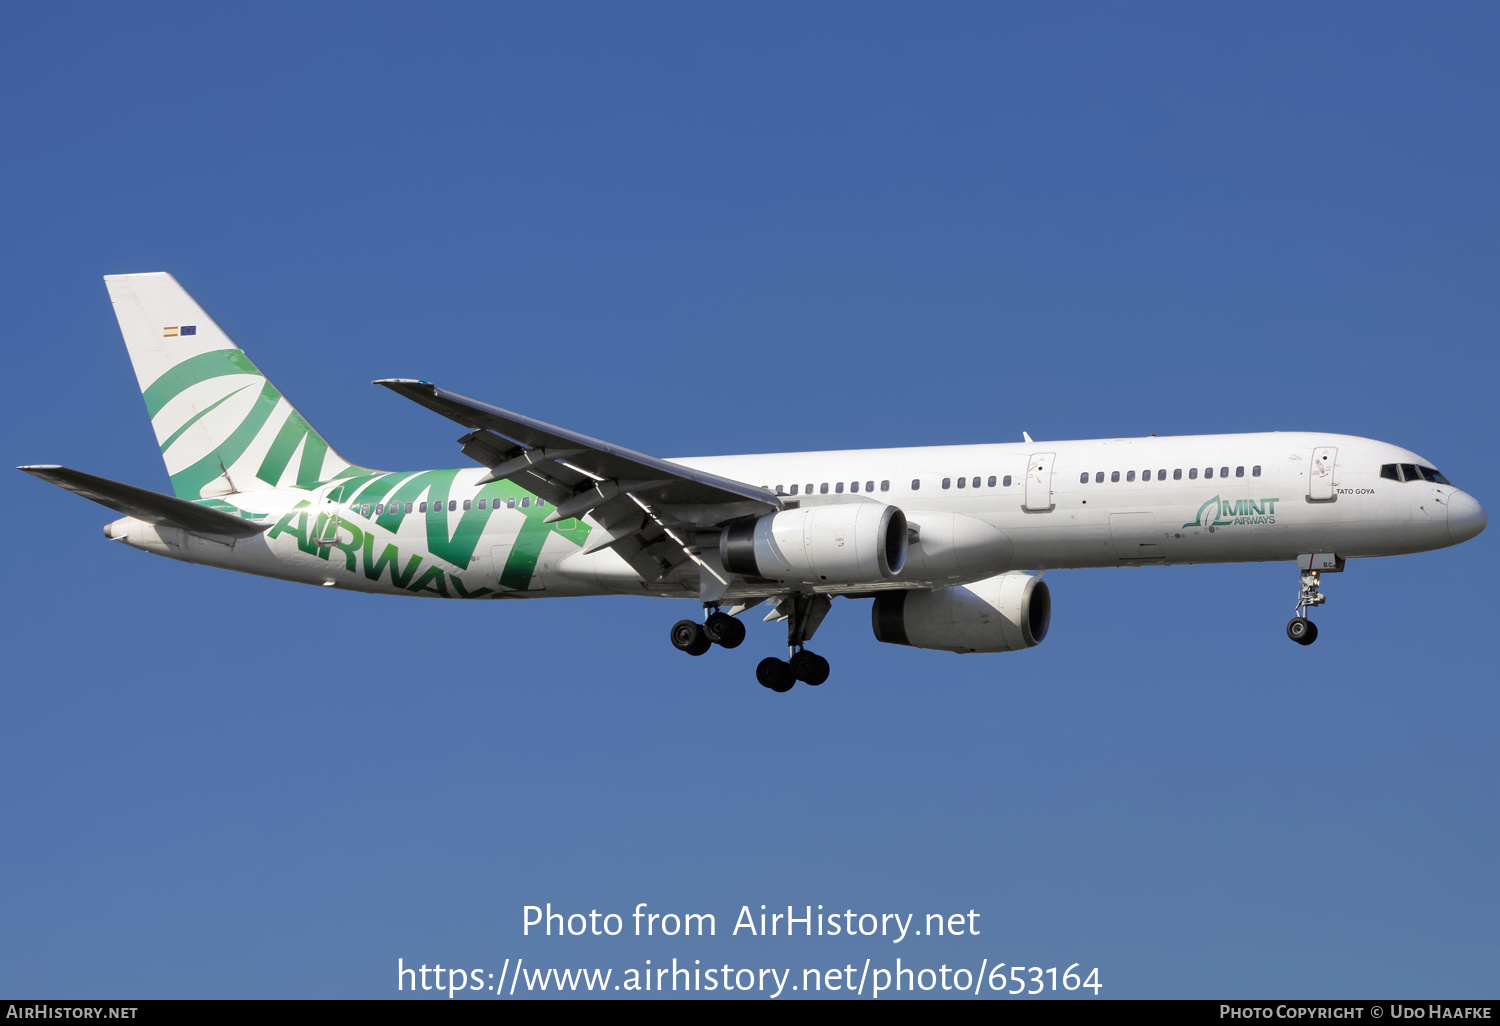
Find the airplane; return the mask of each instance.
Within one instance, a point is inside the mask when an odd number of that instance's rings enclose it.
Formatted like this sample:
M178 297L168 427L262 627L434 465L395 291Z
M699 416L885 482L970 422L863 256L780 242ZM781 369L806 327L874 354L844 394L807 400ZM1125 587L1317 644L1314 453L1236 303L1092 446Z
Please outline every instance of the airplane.
M965 445L660 459L459 395L425 381L395 378L375 382L461 425L468 468L390 472L357 466L339 455L170 275L159 271L104 278L170 478L173 496L54 465L17 468L124 514L104 527L105 538L169 558L334 589L420 597L482 600L625 594L692 599L704 614L672 625L670 643L690 656L742 644L747 632L739 614L767 602L767 621L786 621L788 659L770 656L757 665L757 681L775 693L826 682L830 663L806 647L837 597L870 600L876 641L960 653L1018 651L1043 642L1052 616L1045 571L1062 568L1296 561L1300 588L1287 636L1305 646L1318 638L1308 612L1325 601L1320 578L1354 559L1434 550L1472 539L1488 525L1485 510L1422 457L1384 441L1320 432L1280 432L1068 441Z

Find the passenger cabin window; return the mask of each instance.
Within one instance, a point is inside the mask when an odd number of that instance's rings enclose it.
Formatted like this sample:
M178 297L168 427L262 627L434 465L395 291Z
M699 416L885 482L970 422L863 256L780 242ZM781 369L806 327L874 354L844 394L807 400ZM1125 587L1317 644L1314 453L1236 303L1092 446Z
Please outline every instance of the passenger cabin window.
M1104 479L1104 472L1097 472L1095 476L1095 483L1103 483Z
M860 491L859 482L855 481L851 483L850 488L851 492L856 493Z
M829 491L829 484L825 482L821 484L819 490L821 494L827 494Z
M835 494L842 494L844 491L844 483L841 481L836 483L835 488ZM826 485L825 488L826 491Z
M1182 471L1179 467L1173 470L1173 480L1182 480Z
M1229 472L1229 467L1220 467L1220 477L1223 478L1227 477Z
M1252 476L1257 477L1261 476L1261 468L1258 464L1252 467Z
M888 492L890 489L890 481L887 479L881 481L880 488L881 492Z
M794 496L799 493L799 485L794 484L790 486L790 494Z
M1080 477L1080 484L1087 484L1089 481L1089 476L1088 472L1083 472Z
M470 511L471 507L471 500L465 499L462 503L462 507L464 511ZM451 503L450 506L451 509Z
M419 511L424 513L428 511L428 503L424 501L420 503L419 507Z
M920 479L913 479L911 485L911 490L915 491L920 489Z
M962 478L957 479L957 487L961 489L965 488L967 484L967 479L960 477Z
M1012 475L1005 475L1002 483L1003 487L1010 487L1012 483Z
M1188 476L1190 480L1196 480L1198 477L1198 468L1194 467L1189 469Z
M995 487L997 483L997 478L993 475L988 477L987 483L989 487Z
M1237 466L1235 472L1235 476L1238 478L1243 478L1245 470L1244 466Z
M1159 469L1157 472L1157 480L1162 481L1166 480L1167 475L1167 471L1164 469Z
M865 491L868 493L874 491L874 481L867 481L865 484Z
M810 495L814 493L814 483L808 483L805 487L806 494Z
M1211 479L1214 475L1213 467L1205 468L1204 475L1205 479Z
M515 509L517 504L515 497L507 500L507 509Z
M408 514L412 513L413 509L413 503L409 502L404 505L404 512Z
M1111 482L1116 483L1120 481L1120 471L1115 471L1111 473Z
M944 489L949 489L951 486L951 477L942 479L941 487Z
M1132 471L1127 472L1126 478L1127 482L1134 482L1136 477L1136 472L1132 470Z

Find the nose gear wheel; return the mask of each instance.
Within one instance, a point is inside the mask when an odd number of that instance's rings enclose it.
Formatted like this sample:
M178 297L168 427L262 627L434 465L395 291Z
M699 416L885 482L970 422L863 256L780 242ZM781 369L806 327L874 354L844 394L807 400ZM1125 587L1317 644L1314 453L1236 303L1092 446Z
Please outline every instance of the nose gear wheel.
M1286 630L1288 637L1293 641L1304 646L1310 645L1317 639L1318 630L1315 624L1305 616L1304 612L1312 607L1323 604L1328 598L1320 592L1320 571L1305 569L1301 571L1298 600L1294 618L1288 622Z

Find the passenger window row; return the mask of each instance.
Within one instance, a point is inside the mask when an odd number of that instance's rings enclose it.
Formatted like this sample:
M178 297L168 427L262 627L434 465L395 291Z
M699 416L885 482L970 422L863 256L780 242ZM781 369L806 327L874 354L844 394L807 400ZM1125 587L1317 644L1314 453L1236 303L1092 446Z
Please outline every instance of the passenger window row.
M1422 481L1452 486L1450 482L1440 473L1433 468L1408 464L1386 464L1381 467L1381 478L1402 482Z
M1167 480L1168 471L1164 469L1154 470L1155 480L1163 481ZM1149 481L1153 479L1153 470L1147 469L1140 472L1140 481ZM1187 468L1187 480L1196 480L1199 476L1199 468ZM1134 482L1137 478L1137 471L1131 470L1123 473L1125 482ZM1183 468L1174 468L1171 473L1172 480L1182 480L1184 475ZM1105 471L1094 472L1093 479L1094 483L1105 483ZM1203 469L1203 478L1214 479L1216 468L1208 467ZM1246 467L1237 465L1234 469L1234 477L1245 478ZM1219 478L1226 478L1230 476L1230 467L1222 466L1217 471ZM1121 481L1121 471L1111 471L1109 479L1112 483ZM1261 477L1262 468L1259 464L1251 467L1251 477ZM1090 482L1090 472L1082 472L1079 480L1082 485Z
M351 507L354 512L364 517L403 513L412 514L414 506L413 502L408 502L403 505L399 503L364 504ZM447 511L456 511L461 504L463 511L469 511L473 506L474 500L465 499L461 503L457 500L448 500ZM534 500L528 496L519 499L520 508L529 508ZM504 508L513 509L518 508L518 500L514 498L506 499ZM417 512L425 513L429 511L429 502L415 503ZM489 500L482 498L477 500L477 508L485 511ZM431 507L434 512L442 512L443 502L432 502ZM493 509L502 509L502 499L496 498L493 503ZM545 500L536 497L535 506L541 507L546 505Z
M971 479L961 477L956 480L957 487L961 489L971 486L976 489L981 487L981 476L975 476ZM1000 479L1000 487L1010 487L1013 482L1013 476L1007 475ZM992 475L987 478L987 486L992 488L997 486L997 477ZM942 489L949 489L953 483L951 478L943 478L941 484Z
M775 485L775 492L779 495L815 494L815 488L817 494L843 494L846 485L842 482L826 483L819 484L809 483L804 487L797 484L791 485L789 491L784 485ZM1013 483L1013 477L1006 474L1003 478L990 474L986 479L982 476L958 478L956 484L957 488L1010 487ZM876 491L875 481L857 482L849 482L848 491L854 493ZM955 478L943 478L940 485L944 489L951 489L955 485ZM879 484L879 492L890 492L890 480L881 480ZM910 491L919 491L921 487L921 478L913 478L910 487Z
M845 493L845 481L831 483L825 482L817 486L817 494L830 494L830 487L835 495ZM869 479L862 484L858 481L848 482L848 490L852 493L858 493L862 490L868 493L876 491L876 482ZM802 488L797 484L791 485L789 491L779 483L774 490L777 495L798 495ZM890 480L882 480L879 485L879 491L884 492L890 491ZM805 494L810 495L815 494L815 483L808 483L805 487Z

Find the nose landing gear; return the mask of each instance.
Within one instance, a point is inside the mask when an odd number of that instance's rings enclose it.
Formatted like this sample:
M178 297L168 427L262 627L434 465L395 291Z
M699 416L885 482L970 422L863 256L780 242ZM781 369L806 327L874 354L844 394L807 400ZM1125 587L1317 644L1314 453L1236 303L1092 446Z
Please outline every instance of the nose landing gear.
M1310 645L1316 640L1318 633L1316 625L1306 617L1298 616L1288 622L1286 630L1289 638L1300 645Z
M1300 556L1298 561L1301 572L1298 600L1294 618L1288 622L1286 629L1287 635L1292 641L1304 646L1311 645L1318 638L1318 630L1315 624L1304 615L1306 611L1327 601L1320 589L1321 572L1342 572L1344 559L1333 554L1310 554Z

